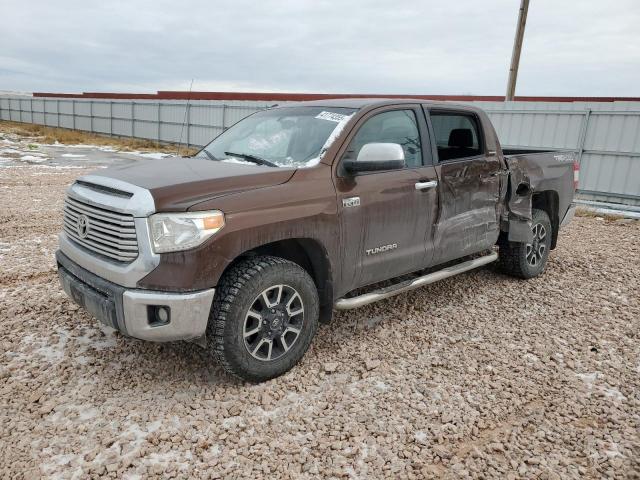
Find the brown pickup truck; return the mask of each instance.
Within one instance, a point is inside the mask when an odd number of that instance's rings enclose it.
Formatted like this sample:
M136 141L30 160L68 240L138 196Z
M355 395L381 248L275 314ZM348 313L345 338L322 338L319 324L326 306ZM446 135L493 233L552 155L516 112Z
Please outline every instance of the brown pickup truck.
M504 151L485 112L470 106L412 100L353 99L304 103L257 112L225 131L193 157L148 161L104 170L78 179L69 189L64 206L64 225L56 255L61 283L68 295L101 321L128 336L151 341L190 340L206 348L230 372L253 382L280 376L298 362L308 348L320 322L329 322L333 310L358 307L496 261L506 273L526 279L543 273L549 254L556 245L559 228L571 219L578 171L573 152Z

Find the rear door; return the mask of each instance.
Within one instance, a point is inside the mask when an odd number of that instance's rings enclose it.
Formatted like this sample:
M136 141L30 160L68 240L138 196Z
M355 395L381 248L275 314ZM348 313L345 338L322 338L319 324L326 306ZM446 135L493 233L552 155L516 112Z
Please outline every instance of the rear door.
M342 254L342 285L348 286L347 290L370 284L423 268L431 259L433 249L432 241L427 232L431 227L437 209L437 178L433 165L428 131L423 113L418 105L404 105L378 108L363 116L349 135L339 153L336 171L336 188L343 249ZM347 174L339 164L345 158L355 159L363 145L373 142L400 143L405 153L406 167L400 170L361 173L356 175Z
M440 211L433 238L435 252L432 264L438 264L490 248L496 242L499 232L499 210L501 162L495 151L488 151L481 121L473 110L455 109L451 110L428 109L428 118L435 145L436 167L439 184L439 195Z

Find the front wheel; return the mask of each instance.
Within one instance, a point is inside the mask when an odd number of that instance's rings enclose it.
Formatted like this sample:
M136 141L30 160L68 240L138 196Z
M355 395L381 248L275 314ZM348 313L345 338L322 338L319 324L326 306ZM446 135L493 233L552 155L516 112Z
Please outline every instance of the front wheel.
M257 382L267 380L281 375L293 367L302 357L307 350L318 327L319 305L318 295L314 282L307 272L297 264L278 257L260 256L240 261L225 274L218 287L214 301L207 331L208 344L217 359L227 371L245 380Z
M531 243L507 242L499 247L499 264L501 268L505 273L518 277L526 279L532 278L539 275L544 271L551 247L552 231L551 223L548 215L545 211L537 209L533 209L532 214L532 227L533 239Z

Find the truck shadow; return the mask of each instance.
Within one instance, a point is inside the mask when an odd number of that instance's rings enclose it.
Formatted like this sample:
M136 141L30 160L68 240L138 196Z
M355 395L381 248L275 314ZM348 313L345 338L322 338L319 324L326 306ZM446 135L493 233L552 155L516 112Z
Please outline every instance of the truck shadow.
M348 362L349 351L361 351L363 343L376 342L374 334L381 330L392 329L408 322L427 325L434 319L433 312L445 304L455 311L482 297L484 293L497 288L507 287L509 283L519 281L499 273L494 267L489 266L440 281L380 302L349 311L335 311L331 324L321 325L309 350L296 369L321 370L322 362L333 361ZM143 376L150 384L160 387L169 383L182 383L185 388L225 386L240 389L253 386L226 373L207 350L195 344L185 342L151 343L123 337L118 334L120 348L110 356L112 361L123 364L127 376L136 377Z

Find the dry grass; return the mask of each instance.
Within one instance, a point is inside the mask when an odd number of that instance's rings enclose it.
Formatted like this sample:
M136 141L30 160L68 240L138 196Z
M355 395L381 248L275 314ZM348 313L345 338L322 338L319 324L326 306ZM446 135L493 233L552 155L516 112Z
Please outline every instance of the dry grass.
M607 222L608 221L612 222L624 218L624 215L614 214L606 214L595 211L591 209L581 207L576 209L576 216L581 217L593 218L598 217L604 218Z
M85 144L107 146L111 146L123 151L150 151L168 153L176 153L177 149L177 145L173 144L161 144L151 140L110 137L77 130L61 128L49 127L40 125L7 121L0 121L0 131L34 139L42 143ZM188 155L196 153L198 149L188 148L183 145L180 149L181 154Z

